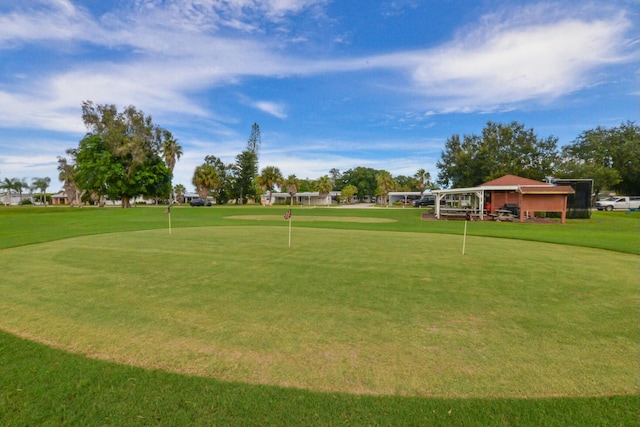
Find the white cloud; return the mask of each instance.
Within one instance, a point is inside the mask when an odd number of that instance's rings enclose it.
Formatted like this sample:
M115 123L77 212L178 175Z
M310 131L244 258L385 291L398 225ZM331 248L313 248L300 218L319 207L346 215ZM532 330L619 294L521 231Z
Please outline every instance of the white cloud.
M137 1L133 11L133 18L137 20L139 15L143 15L156 22L162 24L168 22L181 27L199 31L203 29L211 30L228 29L236 30L247 33L263 32L265 23L281 22L285 17L299 14L325 4L329 0L236 0L232 1L214 0L148 0L146 1Z
M4 92L0 92L0 126L10 128L30 128L79 133L85 131L84 127L79 119L80 103L75 104L74 108L67 105L60 104L58 99L52 98L44 98L35 94L27 93L19 94Z
M266 101L258 101L253 103L254 107L275 117L282 119L286 119L287 115L285 110L285 106L282 104Z
M631 57L625 46L625 35L631 23L621 14L610 17L572 18L560 18L554 21L548 15L536 16L531 12L525 25L518 18L512 22L495 23L492 19L485 19L484 25L474 29L467 35L433 50L394 54L386 59L406 68L410 73L417 90L421 92L430 106L446 111L473 111L498 108L527 101L542 102L562 96L581 89L593 83L593 70L608 65L628 61Z
M429 50L398 52L386 55L338 59L305 58L287 55L278 50L274 41L262 34L255 39L251 36L220 37L215 30L222 20L257 20L249 12L257 8L266 20L294 14L325 4L324 0L245 0L230 2L207 0L138 1L133 11L121 18L114 15L105 15L97 22L69 1L48 2L44 10L0 15L1 40L83 40L109 47L119 45L132 50L123 52L120 61L84 63L74 70L55 70L38 85L38 93L48 96L43 105L53 109L44 120L33 126L44 127L51 123L57 129L71 121L62 117L85 99L119 104L150 105L159 110L201 115L208 113L190 99L192 94L222 85L234 84L247 77L313 76L318 74L394 70L398 72L391 81L381 76L377 78L379 86L388 90L405 92L421 98L424 108L440 112L466 112L491 110L528 101L544 102L578 90L592 83L592 70L613 63L628 60L624 38L630 24L623 14L606 11L595 17L590 7L567 9L554 5L544 5L483 16L475 27L469 27L453 41ZM4 95L18 101L18 105L29 104L32 90L23 88L34 84L27 79L22 84ZM260 101L254 107L280 118L288 117L282 105L269 101ZM27 123L30 117L25 108L20 108L12 119L0 118L2 122ZM187 20L189 25L167 25L173 19Z
M16 4L17 10L11 14L0 15L0 47L7 46L12 47L12 43L44 41L68 41L81 39L85 40L95 37L98 27L91 17L84 11L76 7L69 0L41 0L43 1L27 2L23 4Z

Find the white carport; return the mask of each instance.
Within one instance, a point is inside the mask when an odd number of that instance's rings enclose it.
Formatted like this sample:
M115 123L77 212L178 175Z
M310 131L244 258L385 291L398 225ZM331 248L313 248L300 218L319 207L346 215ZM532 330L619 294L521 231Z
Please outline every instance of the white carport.
M419 199L422 195L422 192L408 191L403 192L388 192L388 200L390 205L397 202L402 202L407 203L410 201ZM425 191L424 194L426 195L430 194L430 191Z

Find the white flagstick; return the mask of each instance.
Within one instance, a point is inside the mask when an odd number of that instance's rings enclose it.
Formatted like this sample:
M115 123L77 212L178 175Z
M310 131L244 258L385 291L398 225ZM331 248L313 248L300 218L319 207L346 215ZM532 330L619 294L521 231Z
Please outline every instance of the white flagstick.
M467 228L467 220L465 220L464 227L464 235L463 240L462 255L466 254L465 253L466 240Z
M290 249L291 245L291 227L292 219L290 215L289 218L289 227L288 242L288 246Z
M171 213L169 210L168 214L169 228L169 232L170 236L172 234L171 223Z

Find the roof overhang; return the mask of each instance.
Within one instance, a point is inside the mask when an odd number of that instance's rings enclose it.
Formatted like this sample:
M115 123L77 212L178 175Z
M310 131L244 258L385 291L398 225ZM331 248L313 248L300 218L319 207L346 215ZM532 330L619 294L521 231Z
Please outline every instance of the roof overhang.
M458 188L439 190L431 190L432 193L438 195L443 194L441 195L453 194L470 193L474 193L479 191L483 191L483 187L471 187L467 188Z
M542 195L559 194L574 194L575 190L570 186L542 186L521 186L519 192L523 194L538 194Z
M500 186L485 186L462 188L457 188L441 190L432 190L432 193L437 195L458 194L464 194L491 191L512 191L524 194L574 194L575 190L570 186L540 185L502 185Z

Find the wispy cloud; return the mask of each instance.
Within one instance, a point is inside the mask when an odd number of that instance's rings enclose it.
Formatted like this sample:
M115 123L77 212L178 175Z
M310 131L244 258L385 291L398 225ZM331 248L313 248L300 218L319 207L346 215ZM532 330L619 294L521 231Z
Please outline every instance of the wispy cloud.
M206 0L137 1L122 17L108 14L96 19L66 0L43 2L45 9L24 9L0 16L4 46L45 40L80 41L127 48L115 62L94 60L74 70L54 69L38 86L38 93L49 97L43 101L53 116L61 116L85 99L122 104L151 105L160 110L203 115L208 113L190 98L192 93L238 82L251 77L315 76L319 74L369 72L373 70L393 71L390 76L377 78L378 87L391 91L405 91L410 99L419 99L424 109L440 112L468 112L498 109L525 102L543 102L569 94L593 83L593 69L628 60L630 53L625 44L631 22L622 14L613 10L606 11L546 4L485 15L449 42L435 48L421 51L402 51L378 56L342 58L313 58L282 53L275 37L264 34L265 20L272 22L325 5L325 0L241 0L233 2ZM0 106L0 121L6 125L31 123L36 126L52 125L56 129L69 120L54 118L44 121L22 109L11 108L13 119L8 121ZM19 105L31 104L30 82L26 81L3 95ZM282 105L273 100L261 100L255 107L282 120L288 116Z
M287 115L285 111L285 106L282 104L273 102L265 101L258 101L253 103L254 107L275 117L282 119L286 119Z
M430 50L398 53L373 59L369 61L381 67L383 63L394 64L410 76L413 90L417 90L423 97L426 106L444 112L470 112L501 109L527 101L544 103L593 84L593 71L608 65L631 61L633 53L627 44L631 23L622 13L587 15L593 10L586 8L584 16L564 8L564 13L548 13L550 5L525 11L526 20L514 10L510 16L494 14L483 17L478 24L448 43Z
M49 42L56 41L73 41L98 39L101 34L101 26L84 10L77 7L71 2L67 0L37 0L17 3L12 13L0 14L0 48L18 48L24 43L33 43L41 41Z

